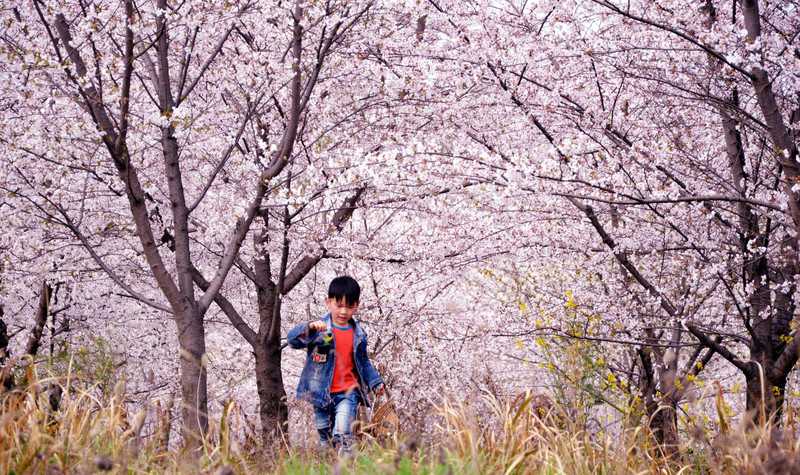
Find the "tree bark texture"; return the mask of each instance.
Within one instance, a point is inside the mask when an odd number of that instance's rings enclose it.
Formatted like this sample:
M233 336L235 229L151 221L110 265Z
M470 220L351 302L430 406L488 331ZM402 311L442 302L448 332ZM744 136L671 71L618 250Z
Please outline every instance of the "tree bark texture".
M672 400L668 402L648 407L648 426L654 436L665 456L672 457L678 454L680 446L680 441L678 432L676 404Z
M664 455L673 456L679 451L679 440L676 409L678 398L675 394L674 371L677 367L677 362L673 361L668 370L658 370L662 386L670 386L659 391L659 385L656 379L656 372L652 357L654 350L648 347L643 347L637 351L642 372L642 377L639 384L647 418L647 426ZM664 378L667 372L671 374L672 378ZM663 397L658 394L663 394L665 389L667 393Z
M0 308L0 370L3 366L10 355L10 350L8 349L9 339L6 325L3 319L4 315L4 311L1 305Z
M278 447L281 442L286 442L288 435L288 412L287 397L282 377L281 364L281 346L279 341L266 342L255 348L256 365L255 370L259 403L259 412L261 423L261 430L265 445L269 447Z
M6 325L3 319L4 317L4 311L2 305L0 305L0 388L11 389L14 385L13 375L7 371L5 365L10 356L10 350L8 349L9 339Z
M34 326L27 344L25 353L32 356L36 355L41 345L41 340L43 335L43 331L49 316L50 308L50 301L52 294L52 288L45 282L43 282L36 313Z
M756 377L750 376L746 378L746 409L752 416L754 421L759 424L766 423L775 423L781 420L786 384L786 378L768 371L762 380L761 373L756 369Z
M190 448L201 446L203 438L208 430L206 353L203 318L197 310L196 304L187 303L180 313L176 315L176 319L180 349L180 382L182 399L181 404L181 411L183 423L183 429L182 433L186 442Z

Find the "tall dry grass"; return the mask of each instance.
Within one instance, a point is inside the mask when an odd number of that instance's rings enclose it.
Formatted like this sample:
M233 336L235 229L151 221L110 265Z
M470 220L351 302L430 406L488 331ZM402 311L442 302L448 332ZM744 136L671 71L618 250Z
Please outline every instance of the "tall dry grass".
M235 409L233 402L226 405L213 433L207 436L202 453L188 454L180 450L169 450L168 439L170 420L160 401L136 401L140 409L134 415L128 411L134 396L126 393L123 379L117 380L110 392L93 384L88 385L81 375L73 374L69 364L66 376L45 375L35 365L19 365L26 373L18 378L21 384L0 394L0 474L45 473L90 473L101 472L124 473L150 472L159 473L217 473L221 468L224 473L257 473L255 462L242 455L230 437ZM150 430L143 436L143 429L147 422Z
M685 440L675 453L659 447L654 436L642 427L621 427L614 436L591 434L566 418L567 412L542 395L524 392L512 400L502 401L487 393L480 402L490 411L487 416L479 417L475 402L456 404L446 401L434 407L439 419L437 443L438 449L445 452L447 460L457 460L467 473L483 473L650 474L715 473L720 474L800 474L800 442L792 436L793 432L774 424L758 426L746 415L736 422L720 410L722 430L710 437L700 426L684 426L681 430ZM716 405L722 407L721 392Z
M616 440L593 437L567 420L554 404L543 396L526 391L510 401L501 401L489 394L484 395L482 402L491 411L488 417L479 418L471 404L453 404L446 401L434 408L440 419L439 431L442 435L440 446L450 458L462 461L471 473L628 473L661 469L660 463L648 457L647 453L639 449L645 440L640 430L626 432Z
M157 405L135 404L145 408L131 414L131 399L119 381L107 392L74 376L67 366L66 376L51 376L28 365L19 380L28 382L0 394L0 473L195 473L221 474L240 473L309 473L507 474L516 473L613 474L684 474L688 473L741 474L800 474L800 448L792 432L773 425L759 428L746 417L736 422L720 409L720 431L711 435L701 427L682 426L684 442L675 456L665 457L650 434L640 427L620 428L613 436L592 434L565 416L568 412L543 395L526 392L504 401L486 392L479 401L457 403L447 400L431 406L431 422L425 440L413 435L364 430L357 457L341 459L331 455L299 452L292 449L268 457L253 439L241 440L236 426L240 420L237 404L229 402L215 422L200 454L187 454L166 444L164 437L168 427L160 417ZM54 389L63 395L56 408L50 397ZM790 413L787 425L793 425L794 417ZM719 393L718 407L724 403Z

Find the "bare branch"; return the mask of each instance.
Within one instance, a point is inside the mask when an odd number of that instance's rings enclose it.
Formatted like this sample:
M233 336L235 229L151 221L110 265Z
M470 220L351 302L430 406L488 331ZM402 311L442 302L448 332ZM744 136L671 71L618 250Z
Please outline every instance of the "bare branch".
M133 72L133 51L134 41L132 28L133 16L133 9L132 0L125 0L126 24L123 80L120 99L120 109L119 134L114 144L115 154L120 157L126 149L125 143L128 130L128 119L130 100L130 92L131 80Z
M720 201L727 202L744 203L767 208L782 212L784 210L778 205L760 200L752 199L741 196L709 195L686 195L673 198L644 198L624 201L620 200L612 200L595 197L565 193L554 193L555 195L569 198L594 201L623 206L631 206L655 204L666 203L699 202Z
M224 297L221 292L217 292L215 296L214 301L228 318L234 327L251 346L255 347L258 343L257 334L246 322L241 316L231 302ZM193 265L191 271L195 282L200 289L207 292L210 284Z
M119 154L116 146L118 135L109 116L99 101L98 95L93 86L82 87L77 79L66 68L66 73L75 85L83 99L83 105L89 113L98 129L103 133L103 140L117 169L120 178L126 186L126 193L136 226L138 236L143 247L147 261L160 288L172 305L177 305L180 298L178 289L165 267L153 237L143 191L135 169L130 163L126 147L122 147L122 153ZM56 19L56 29L67 51L69 59L75 66L76 73L81 77L85 76L87 71L85 64L78 50L71 44L72 39L66 19L63 14L57 14ZM61 58L58 46L54 41L53 47ZM40 15L41 21L47 26L42 15Z
M64 208L56 203L51 203L63 218L66 225L78 239L90 255L106 274L120 287L127 292L130 296L139 301L159 310L172 314L173 313L171 308L149 298L135 291L126 283L106 264L86 237L75 224Z
M742 360L741 358L730 351L730 350L714 339L710 338L705 332L698 327L692 324L686 324L686 328L705 346L712 349L719 354L729 362L742 371L745 375L749 375L753 374L753 369L751 364L747 361Z
M785 377L792 371L800 356L800 331L795 331L791 336L792 340L783 350L780 354L775 363L775 369L779 375Z
M752 77L750 72L728 61L726 57L712 48L687 34L669 26L661 24L652 20L634 15L628 10L624 10L607 0L591 0L595 3L605 7L613 11L618 14L636 21L671 33L681 38L698 47L716 59L730 67L748 78Z
M616 244L606 231L595 215L591 206L581 204L576 198L568 198L576 207L585 213L605 244L613 251L616 258L631 276L650 294L660 299L661 307L673 318L679 317L678 311L655 287L648 279L643 276L625 254L615 250ZM686 328L704 345L711 348L735 366L747 374L752 370L749 364L743 361L720 343L712 339L697 326L685 323Z
M178 97L175 103L176 107L182 103L189 95L196 86L218 54L219 54L231 33L235 27L239 17L245 11L241 9L235 20L231 22L231 23L217 43L215 47L209 55L195 78L194 79L185 90L178 90ZM185 66L185 70L188 70L188 59Z
M246 209L245 216L238 219L233 233L226 248L216 273L205 292L199 301L201 313L207 309L215 298L216 293L219 291L228 273L235 262L242 245L252 222L259 210L262 201L267 189L266 183L262 176L257 188L256 195Z
M267 180L278 175L288 164L296 139L299 126L301 111L301 66L303 28L300 22L302 8L298 0L295 5L292 48L294 61L292 67L294 73L291 82L291 104L288 123L282 137L278 148L264 174Z
M282 294L286 294L303 279L326 254L324 249L318 255L308 255L302 258L293 268L287 277L282 290ZM330 225L329 234L339 233L346 222L357 208L357 204L366 189L362 187L357 189L351 196L347 198L341 207L336 211Z
M624 253L616 251L617 246L613 239L607 233L595 214L591 206L581 204L576 198L568 198L578 209L584 212L602 239L605 245L614 252L615 256L620 263L637 282L650 294L660 299L661 306L671 317L676 318L679 316L677 309L658 291L652 283L639 272L635 265L633 265Z
M220 160L214 170L209 177L199 195L194 202L188 207L187 214L191 214L194 210L201 202L212 185L220 171L222 170L236 147L244 131L252 116L254 106L248 110L236 135L227 149L223 154ZM263 94L256 100L255 104L258 104L263 96Z

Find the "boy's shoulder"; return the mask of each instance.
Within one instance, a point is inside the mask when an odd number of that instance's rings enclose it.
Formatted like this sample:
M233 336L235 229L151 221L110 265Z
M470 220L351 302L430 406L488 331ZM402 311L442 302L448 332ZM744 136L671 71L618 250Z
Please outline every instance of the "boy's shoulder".
M354 331L355 332L359 332L363 334L367 333L365 326L354 318L352 318L351 321Z

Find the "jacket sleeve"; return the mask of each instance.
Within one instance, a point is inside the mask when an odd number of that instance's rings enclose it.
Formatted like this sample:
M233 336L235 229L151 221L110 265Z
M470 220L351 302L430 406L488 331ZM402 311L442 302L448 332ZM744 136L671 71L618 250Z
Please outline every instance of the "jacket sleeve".
M372 365L367 354L367 339L365 338L359 345L356 351L356 358L358 358L363 374L361 375L370 390L379 384L384 383L384 381Z
M317 335L317 331L308 328L308 323L304 323L290 330L286 337L287 342L290 347L297 349L305 348L311 344Z

